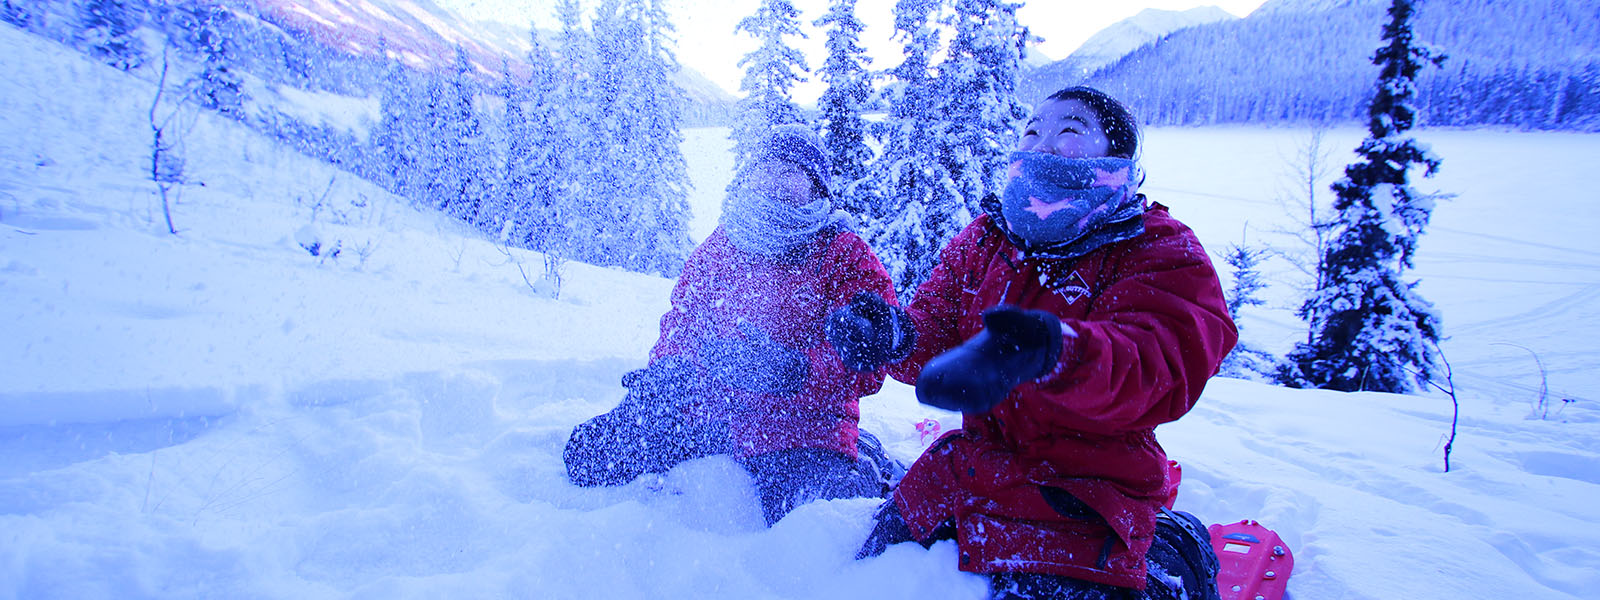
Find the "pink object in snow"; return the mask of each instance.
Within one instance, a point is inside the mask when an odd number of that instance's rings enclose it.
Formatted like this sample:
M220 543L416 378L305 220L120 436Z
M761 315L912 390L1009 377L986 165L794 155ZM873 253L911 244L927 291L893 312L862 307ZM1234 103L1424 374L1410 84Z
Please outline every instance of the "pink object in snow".
M1276 533L1252 520L1247 519L1230 525L1215 524L1208 527L1214 549L1221 567L1217 577L1218 592L1223 600L1280 600L1285 596L1287 582L1293 569L1293 557L1288 547Z
M920 435L919 443L926 445L930 439L937 439L941 429L941 424L936 420L931 418L927 418L915 425L915 426Z

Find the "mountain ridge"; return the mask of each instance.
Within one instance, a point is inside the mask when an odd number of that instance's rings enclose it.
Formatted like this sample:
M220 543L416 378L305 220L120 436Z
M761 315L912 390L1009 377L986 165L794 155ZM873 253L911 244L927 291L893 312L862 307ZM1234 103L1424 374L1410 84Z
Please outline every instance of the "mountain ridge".
M1387 20L1381 0L1276 0L1240 20L1201 25L1178 31L1131 53L1082 80L1128 102L1143 119L1156 124L1191 125L1236 122L1361 122L1378 72L1371 59ZM1489 0L1437 0L1419 4L1412 24L1415 39L1448 55L1441 68L1426 67L1417 75L1418 103L1427 124L1451 126L1505 125L1526 129L1600 130L1600 0L1524 0L1512 3Z
M1025 104L1034 104L1052 92L1082 80L1095 71L1146 45L1153 43L1176 31L1200 25L1240 18L1216 6L1203 6L1181 11L1147 8L1133 16L1108 26L1089 38L1066 58L1040 66L1025 73L1019 82L1018 92Z
M387 54L411 68L423 71L439 71L450 66L457 44L464 49L473 65L485 80L498 79L502 60L514 76L525 73L530 31L499 21L471 19L426 0L231 0L234 7L251 6L265 20L279 27L311 36L322 46L363 57L376 57L379 45L387 45ZM730 94L690 67L681 64L675 79L693 104L726 104L735 101ZM553 33L539 31L541 42L553 41Z

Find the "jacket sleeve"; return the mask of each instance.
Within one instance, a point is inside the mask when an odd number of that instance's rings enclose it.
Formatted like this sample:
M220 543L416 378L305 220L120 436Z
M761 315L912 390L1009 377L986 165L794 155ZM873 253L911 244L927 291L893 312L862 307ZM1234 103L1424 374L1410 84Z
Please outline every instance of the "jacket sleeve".
M707 312L701 291L702 287L709 284L709 266L706 257L707 244L703 243L690 254L671 294L669 310L660 317L658 339L649 354L652 363L666 356L684 356L698 364L697 351L700 337L710 333L700 321Z
M989 220L986 216L975 220L953 238L941 252L939 260L926 282L919 286L907 310L916 330L916 346L907 358L891 366L890 375L902 382L914 385L923 366L932 359L965 341L959 330L976 283L981 280L981 273L974 272L983 262L981 256Z
M1016 390L1019 406L1045 420L1056 421L1075 430L1111 434L1146 429L1178 419L1190 409L1237 340L1237 331L1228 313L1217 273L1193 232L1161 211L1158 217L1147 219L1147 234L1108 254L1113 279L1099 294L1084 318L1063 320L1077 335L1064 341L1063 355L1055 370L1041 380L1024 384Z
M832 284L826 308L821 314L824 320L835 311L846 306L853 297L863 291L879 295L892 305L898 305L892 280L879 259L862 239L852 232L844 231L835 238L823 259L827 278ZM878 392L881 388L885 373L884 369L868 372L858 372L845 367L840 356L823 335L805 349L811 368L811 385L823 387L834 385L846 386L854 397L867 396Z

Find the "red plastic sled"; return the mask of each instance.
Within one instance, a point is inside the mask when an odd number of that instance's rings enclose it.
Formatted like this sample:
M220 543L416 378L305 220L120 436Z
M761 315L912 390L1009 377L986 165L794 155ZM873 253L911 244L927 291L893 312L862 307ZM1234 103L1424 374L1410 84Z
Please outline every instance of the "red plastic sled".
M1254 521L1247 519L1234 524L1215 524L1208 527L1213 547L1221 566L1217 579L1218 590L1223 600L1282 600L1285 596L1287 582L1292 572L1293 556L1288 547L1276 533Z

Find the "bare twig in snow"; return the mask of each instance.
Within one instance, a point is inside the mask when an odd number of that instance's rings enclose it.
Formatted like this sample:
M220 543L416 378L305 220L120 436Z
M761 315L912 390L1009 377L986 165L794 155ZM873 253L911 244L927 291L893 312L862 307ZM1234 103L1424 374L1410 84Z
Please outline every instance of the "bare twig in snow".
M1452 401L1453 411L1449 435L1447 440L1443 447L1444 453L1444 472L1448 473L1451 467L1450 460L1454 442L1457 436L1460 406L1458 397L1453 382L1453 371L1441 348L1434 342L1434 347L1444 368L1444 375L1445 385L1441 385L1431 378L1423 378L1427 384L1447 394ZM1420 377L1420 373L1407 365L1401 364L1402 368Z
M1548 383L1547 372L1538 354L1532 350L1517 344L1505 342L1498 342L1491 345L1500 345L1518 348L1528 352L1534 359L1539 370L1541 379L1538 395L1533 405L1533 415L1544 421L1549 416Z

